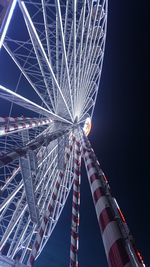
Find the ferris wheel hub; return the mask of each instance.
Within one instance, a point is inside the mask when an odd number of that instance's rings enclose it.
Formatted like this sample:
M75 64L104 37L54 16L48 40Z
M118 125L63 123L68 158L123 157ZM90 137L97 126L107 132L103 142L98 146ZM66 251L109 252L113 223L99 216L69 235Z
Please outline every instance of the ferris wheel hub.
M86 136L88 136L91 130L91 118L89 117L87 117L84 124L83 130Z

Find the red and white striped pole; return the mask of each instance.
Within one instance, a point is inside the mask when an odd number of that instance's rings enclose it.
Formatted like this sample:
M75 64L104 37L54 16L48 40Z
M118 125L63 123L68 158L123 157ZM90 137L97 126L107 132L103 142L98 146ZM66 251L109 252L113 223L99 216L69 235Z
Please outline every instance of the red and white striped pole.
M31 267L33 265L41 244L44 233L49 219L51 217L55 207L55 200L56 200L59 189L64 175L61 171L59 177L59 178L55 186L54 192L53 192L51 200L48 206L48 208L43 218L40 228L38 230L38 234L37 232L36 238L33 245L32 250L29 257L27 264L27 266ZM65 164L64 169L65 170L67 164L71 154L73 148L71 144L68 150L67 149L66 158L67 160Z
M4 135L17 132L22 130L23 129L31 129L37 127L46 125L52 123L52 120L48 118L41 118L43 119L35 118L30 118L20 117L12 118L14 117L6 118L0 117L0 136L4 136Z
M95 155L87 138L85 135L82 135L81 140L82 140L83 154L84 159L88 177L93 199L96 211L98 221L101 232L108 263L110 267L143 267L145 266L141 257L138 251L134 247L129 235L121 223L121 215L118 221L118 215L115 210L114 199L111 195L109 186L106 178L100 167Z
M80 198L80 180L81 162L81 154L80 143L77 141L75 141L74 161L74 174L73 191L72 210L72 214L71 233L71 237L70 256L70 267L78 267L78 258L79 240L79 216Z

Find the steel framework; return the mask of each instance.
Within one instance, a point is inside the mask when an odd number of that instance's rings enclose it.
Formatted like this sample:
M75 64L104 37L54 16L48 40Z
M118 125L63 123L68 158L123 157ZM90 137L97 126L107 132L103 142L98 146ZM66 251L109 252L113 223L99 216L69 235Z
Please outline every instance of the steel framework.
M79 233L79 218L81 166L81 157L84 160L101 233L108 263L110 267L141 267L145 265L137 249L122 213L115 199L111 194L109 185L88 140L87 135L90 130L93 113L98 91L102 68L106 36L108 0L19 0L14 2L16 15L11 22L10 29L7 33L2 48L12 61L16 68L14 72L19 77L16 86L9 89L7 84L0 85L0 103L6 112L0 119L0 236L0 266L7 267L16 266L25 267L31 267L36 259L40 254L58 221L70 191L73 187L71 230L70 267L78 267Z

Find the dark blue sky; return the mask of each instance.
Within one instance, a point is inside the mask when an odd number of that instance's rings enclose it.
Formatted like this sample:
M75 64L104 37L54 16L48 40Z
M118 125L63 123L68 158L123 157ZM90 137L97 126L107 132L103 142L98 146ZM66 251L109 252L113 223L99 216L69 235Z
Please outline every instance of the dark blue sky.
M148 1L140 1L136 0L128 1L113 0L109 2L108 28L104 63L99 93L94 114L92 130L89 137L93 147L98 157L102 167L108 179L113 192L124 214L139 249L142 253L145 259L146 267L150 266L150 260L149 255L150 247L149 243L150 233L149 199L150 185L149 180L150 176L149 165L150 138L149 121L149 104L150 96L148 88L150 81L148 72L150 61L149 53L148 26L149 28L148 12L149 8ZM80 237L79 267L107 267L106 260L94 208L88 184L84 169L83 170L81 189L81 214ZM35 267L69 267L70 226L71 220L71 197L70 195L59 222L48 243L41 255L35 264ZM8 81L8 85L13 83L13 74L9 75L4 66L3 71L4 79Z

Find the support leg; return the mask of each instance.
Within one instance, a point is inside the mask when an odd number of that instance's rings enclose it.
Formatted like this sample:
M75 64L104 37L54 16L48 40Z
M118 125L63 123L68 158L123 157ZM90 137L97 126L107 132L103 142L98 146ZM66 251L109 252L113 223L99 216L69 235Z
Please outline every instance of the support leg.
M73 191L72 210L72 216L71 233L71 237L70 256L70 267L78 267L78 257L79 239L79 215L80 197L80 174L81 164L81 160L80 143L76 141L75 143L75 147L74 166L74 176Z
M101 232L108 263L110 267L140 267L145 266L141 257L134 243L123 216L115 200L112 196L110 192L110 188L105 176L101 169L96 157L95 153L91 147L90 143L85 135L82 135L81 139L82 139L83 154L86 168L90 186L95 207L98 221Z

